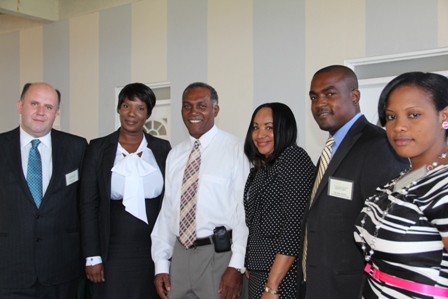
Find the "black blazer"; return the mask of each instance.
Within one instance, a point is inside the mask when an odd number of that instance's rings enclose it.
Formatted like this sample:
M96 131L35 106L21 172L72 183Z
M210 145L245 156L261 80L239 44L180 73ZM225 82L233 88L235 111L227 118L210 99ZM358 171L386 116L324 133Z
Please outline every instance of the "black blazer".
M80 204L82 235L82 248L84 257L97 256L101 256L103 261L107 261L109 239L110 235L110 222L111 178L112 174L111 170L114 164L118 144L119 130L107 136L100 138L91 141L87 149L83 169L83 176L81 182ZM171 147L168 141L155 137L145 133L145 137L148 143L148 146L152 151L163 176L165 176L165 161ZM155 199L151 200L151 207L146 206L148 220L148 224L153 227L160 209L164 191L160 196Z
M55 130L51 130L53 171L39 210L36 206L28 187L22 168L20 144L20 128L11 131L0 134L0 284L0 288L26 288L32 286L36 279L43 285L52 285L67 282L77 278L83 269L80 248L80 229L77 205L77 195L79 180L68 185L65 176L77 170L80 176L83 157L87 143L85 139L77 136Z
M363 206L365 199L372 195L378 186L382 186L409 166L408 160L398 157L388 142L383 129L368 122L362 115L353 125L341 143L327 168L316 193L315 198L305 218L308 231L307 271L306 293L307 299L345 299L358 298L362 284L363 270L365 262L361 251L355 243L353 235L355 222ZM353 191L351 201L328 195L328 185L329 177L353 181Z

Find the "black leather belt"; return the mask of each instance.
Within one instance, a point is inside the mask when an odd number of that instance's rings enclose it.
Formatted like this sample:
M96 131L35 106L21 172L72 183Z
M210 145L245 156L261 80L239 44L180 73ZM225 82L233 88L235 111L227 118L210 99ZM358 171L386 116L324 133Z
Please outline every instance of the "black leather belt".
M202 246L213 244L213 240L212 235L204 238L200 238L196 239L193 243L189 248L190 249ZM230 238L232 238L232 230L231 230L226 233L228 233ZM180 241L180 240L181 239L177 238L179 242L183 245Z

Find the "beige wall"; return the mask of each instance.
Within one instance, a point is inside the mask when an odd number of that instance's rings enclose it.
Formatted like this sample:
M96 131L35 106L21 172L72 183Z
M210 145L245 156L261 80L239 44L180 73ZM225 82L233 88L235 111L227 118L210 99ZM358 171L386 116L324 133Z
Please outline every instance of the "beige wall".
M310 112L308 90L312 76L318 69L331 64L344 64L344 60L374 55L383 55L387 44L396 37L407 37L386 49L387 54L448 47L448 1L441 0L413 0L421 6L429 7L423 20L421 12L408 6L405 15L384 10L389 6L388 0L283 0L275 3L300 10L300 19L292 30L287 22L269 32L269 24L283 21L285 9L274 9L270 0L144 0L137 1L127 0L89 0L77 1L61 0L60 15L69 19L45 25L32 23L28 29L21 27L17 31L3 34L0 29L0 89L9 91L0 95L0 101L16 100L24 83L53 79L61 74L62 79L56 82L64 88L62 110L69 115L63 124L66 130L90 139L115 130L112 89L133 82L153 83L170 81L175 91L171 99L180 101L180 91L192 80L206 80L219 91L221 111L216 122L223 129L244 138L253 109L264 101L282 101L282 97L275 97L279 90L291 90L285 86L301 85L288 101L289 105L297 103L295 113L300 116L301 124L305 123L305 134L300 136L300 142L316 162L326 136L317 126ZM179 104L171 113L173 122L171 128L176 134L175 144L185 137L185 131L179 116ZM293 48L304 52L296 56L290 53L286 55L272 43L278 42L287 47L290 38L294 38ZM390 32L375 32L377 25L391 22L406 23L405 27L390 26ZM411 35L418 30L419 37L430 35L423 45ZM190 38L200 45L184 50L176 45L189 45ZM286 70L278 68L270 72L271 65L294 66ZM11 114L15 107L0 112L0 117ZM187 22L194 23L186 31L178 30ZM395 7L407 4L406 0L393 1ZM69 35L69 48L61 41ZM415 19L418 27L409 29ZM263 70L263 76L259 76L254 70ZM184 67L198 66L198 70ZM272 91L265 99L266 90ZM186 15L184 9L190 9ZM290 12L289 17L296 15Z
M71 133L84 136L89 140L98 137L98 124L97 126L99 112L98 101L98 79L99 75L98 66L98 50L99 46L98 35L98 13L94 13L83 16L70 19L70 108L70 129ZM64 109L65 102L61 109Z
M306 37L306 62L307 83L304 97L307 101L307 110L310 111L311 107L308 95L310 83L313 75L319 69L329 65L338 64L343 65L345 59L352 58L356 58L365 56L365 1L360 1L342 0L338 1L316 0L306 0ZM314 149L309 152L316 161L318 157L322 146L322 140L326 139L328 133L321 131L315 122L311 113L307 113L307 132L306 139L307 149ZM321 26L325 21L331 22L331 26ZM321 9L325 6L325 10Z
M252 1L229 0L227 1L210 1L208 10L209 14L208 23L208 80L216 89L219 93L221 110L216 122L219 127L224 128L232 132L242 139L245 137L246 130L253 108L253 66L252 59L253 52L252 29Z
M29 82L36 82L43 81L43 47L42 26L34 27L33 28L20 31L20 75L20 85L22 86Z
M167 8L166 1L158 1L143 1L137 2L132 5L132 45L131 68L131 73L132 81L145 83L167 81Z
M438 33L439 47L448 47L448 1L444 0L439 0L438 3Z

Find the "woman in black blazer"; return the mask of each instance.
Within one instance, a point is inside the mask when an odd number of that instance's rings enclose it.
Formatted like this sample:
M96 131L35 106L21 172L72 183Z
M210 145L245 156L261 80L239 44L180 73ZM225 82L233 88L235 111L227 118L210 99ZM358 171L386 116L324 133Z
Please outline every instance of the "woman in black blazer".
M92 140L89 145L84 160L81 182L80 203L83 253L86 260L86 277L94 283L92 288L93 298L121 299L126 298L159 298L153 284L154 274L154 266L151 256L151 240L150 235L159 212L164 190L165 159L171 148L169 142L152 136L143 132L143 126L151 114L156 99L152 90L144 84L134 83L125 86L120 93L117 111L120 116L121 127L115 132L105 137Z
M260 106L254 111L245 141L245 153L253 166L246 183L244 198L247 225L249 229L249 233L245 263L247 270L246 275L249 280L249 298L295 298L297 289L297 267L295 262L300 250L300 233L302 217L309 201L315 168L309 156L303 149L296 145L297 133L296 121L292 112L289 107L281 103L267 103Z

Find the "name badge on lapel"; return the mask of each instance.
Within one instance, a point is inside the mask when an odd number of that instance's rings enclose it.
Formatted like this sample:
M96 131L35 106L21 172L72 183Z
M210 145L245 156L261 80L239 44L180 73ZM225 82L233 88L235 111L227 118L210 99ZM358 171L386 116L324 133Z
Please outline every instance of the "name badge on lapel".
M353 188L353 181L337 178L333 177L329 177L329 180L328 195L348 200L352 200Z
M76 170L67 174L66 175L66 186L68 186L73 183L79 180L78 169L76 169Z

